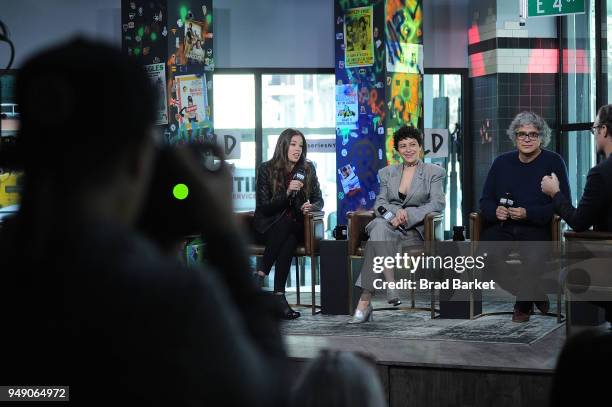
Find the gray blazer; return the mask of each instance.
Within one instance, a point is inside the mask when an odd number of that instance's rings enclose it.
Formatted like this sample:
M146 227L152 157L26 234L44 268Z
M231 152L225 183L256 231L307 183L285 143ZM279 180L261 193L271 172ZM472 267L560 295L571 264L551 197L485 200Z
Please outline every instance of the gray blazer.
M381 217L376 208L381 206L394 213L401 208L406 208L408 215L408 220L405 224L408 229L415 228L423 239L424 229L423 220L429 212L443 212L445 207L444 179L446 175L444 169L438 165L419 162L408 192L404 200L399 199L399 189L403 168L403 164L390 165L379 170L378 175L380 182L380 191L375 200L374 209L376 216Z

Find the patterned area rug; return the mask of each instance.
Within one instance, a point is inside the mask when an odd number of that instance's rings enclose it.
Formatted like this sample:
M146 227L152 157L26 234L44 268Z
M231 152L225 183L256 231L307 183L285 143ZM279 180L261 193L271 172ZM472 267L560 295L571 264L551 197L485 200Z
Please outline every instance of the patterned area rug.
M542 338L554 330L560 328L564 324L558 324L556 318L537 314L531 316L530 320L525 323L513 323L510 315L496 315L486 316L473 320L451 319L430 319L430 313L421 311L381 310L373 312L374 320L364 324L348 324L349 316L343 315L311 315L308 309L302 309L302 316L295 320L283 322L282 333L288 335L374 337L409 339L443 340L500 343L530 344ZM511 310L512 304L506 304L505 308L497 305L486 311Z

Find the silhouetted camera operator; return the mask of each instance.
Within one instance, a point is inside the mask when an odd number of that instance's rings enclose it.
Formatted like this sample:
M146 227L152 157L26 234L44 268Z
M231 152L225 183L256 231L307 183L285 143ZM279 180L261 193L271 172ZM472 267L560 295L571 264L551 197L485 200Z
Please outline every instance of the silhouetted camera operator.
M17 145L17 159L26 174L20 212L4 224L0 236L0 311L3 321L13 321L2 330L5 344L0 383L18 385L70 385L70 400L78 404L105 405L120 399L140 405L211 405L211 401L223 400L222 405L284 405L284 353L276 323L249 276L248 265L236 233L231 208L231 182L222 162L216 171L203 171L195 157L194 146L160 149L154 126L156 100L154 90L142 68L113 48L94 42L78 39L38 53L23 65L17 80L17 97L21 110L21 127ZM135 229L145 201L158 202L167 217L175 216L171 204L155 194L156 188L149 188L154 169L163 158L174 176L190 186L190 199L185 201L186 209L191 211L190 226L210 237L213 269L187 271L175 258L163 254Z

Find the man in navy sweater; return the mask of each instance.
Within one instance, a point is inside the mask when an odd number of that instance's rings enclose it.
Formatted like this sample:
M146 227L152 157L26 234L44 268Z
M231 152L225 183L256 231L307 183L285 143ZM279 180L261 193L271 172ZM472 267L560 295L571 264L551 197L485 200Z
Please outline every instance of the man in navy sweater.
M550 225L554 212L553 200L539 189L542 177L553 172L559 175L561 191L569 196L570 192L566 167L561 157L556 153L543 149L550 141L550 128L541 117L531 112L522 112L517 115L506 132L518 150L502 154L494 161L486 179L480 203L480 207L487 225L482 236L482 240L491 241L551 241ZM526 279L529 283L518 281L509 272L505 272L505 258L500 260L494 271L498 273L500 285L517 296L513 318L514 322L527 322L534 303L539 310L544 313L548 312L550 304L545 294L534 282L533 276ZM542 261L542 252L529 255L522 253L523 262ZM501 200L510 193L513 202L507 207ZM528 265L527 270L541 270L541 268Z

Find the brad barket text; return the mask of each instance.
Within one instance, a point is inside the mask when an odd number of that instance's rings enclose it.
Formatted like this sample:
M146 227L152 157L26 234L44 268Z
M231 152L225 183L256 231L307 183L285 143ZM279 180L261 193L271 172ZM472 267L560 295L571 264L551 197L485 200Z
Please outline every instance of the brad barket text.
M496 282L493 280L485 281L481 281L477 279L473 281L463 281L457 278L438 281L432 281L423 278L418 280L400 279L399 281L391 282L387 282L382 279L376 279L372 282L376 290L392 289L405 290L420 289L424 290L435 289L440 289L444 290L448 289L463 290L496 290L495 286Z

